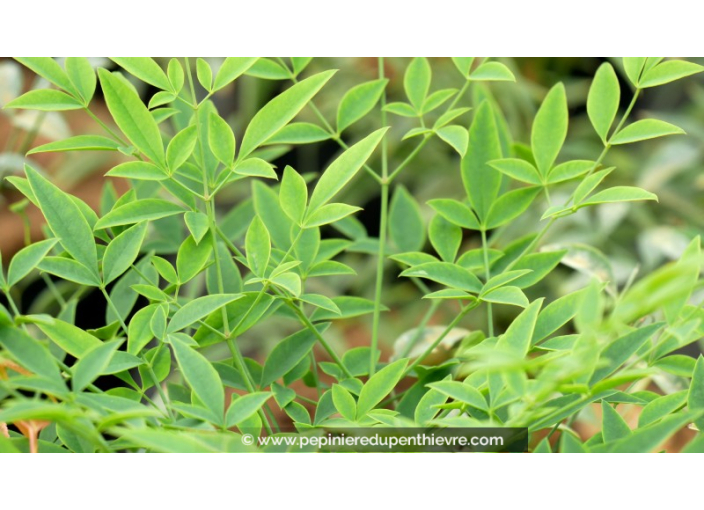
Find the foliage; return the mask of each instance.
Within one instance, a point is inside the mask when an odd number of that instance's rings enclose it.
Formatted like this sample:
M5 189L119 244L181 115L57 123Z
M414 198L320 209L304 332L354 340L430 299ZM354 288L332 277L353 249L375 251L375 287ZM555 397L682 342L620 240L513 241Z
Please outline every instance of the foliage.
M696 63L658 58L628 58L599 67L588 90L586 109L598 150L565 153L571 123L568 88L558 82L543 96L524 143L516 142L493 86L522 88L505 62L480 58L453 58L454 70L439 77L460 88L437 88L429 59L412 58L397 85L388 79L382 58L375 78L335 94L335 125L314 101L337 78L332 70L311 71L311 58L171 59L161 65L151 58L113 58L120 71L96 70L86 58L28 58L16 59L49 83L7 102L5 110L84 111L99 123L104 135L81 134L35 147L27 153L107 150L123 158L106 175L129 182L130 190L120 196L106 184L98 215L82 200L62 190L28 158L23 174L6 178L46 218L45 240L29 244L12 258L0 281L9 308L0 305L0 421L13 425L6 439L0 435L0 451L245 451L239 434L280 434L286 425L275 417L288 416L296 431L347 426L528 427L534 451L652 451L683 427L704 427L704 361L676 353L704 336L704 313L697 302L702 258L699 238L694 231L679 259L622 282L615 279L596 246L544 243L554 226L616 207L643 208L658 196L617 176L608 156L622 146L685 132L672 123L653 118L629 119L637 100L645 92L702 71ZM379 350L391 264L421 293L428 310L390 359ZM216 94L252 77L292 83L237 126L217 111ZM295 146L336 143L340 151L326 167L275 168L274 161ZM454 176L459 186L422 204L398 179L416 170ZM352 190L372 182L380 192L379 236L370 236L360 221ZM355 274L349 255L376 260L372 296L344 294L335 284ZM103 327L86 331L75 325L76 307L90 289L102 294L108 306ZM331 326L364 315L372 324L368 345L342 351ZM16 302L28 278L41 273L54 296L45 310L23 311ZM568 267L588 276L579 287L552 297L541 287L549 276ZM581 415L598 408L602 416L599 431L584 439L573 426ZM273 336L262 364L245 355L246 338ZM451 154L443 168L422 168L422 153L440 147ZM113 122L103 123L91 109L99 85ZM636 428L624 421L619 404L643 408ZM435 331L428 323L440 311L453 317ZM138 92L139 81L155 89L145 105ZM670 382L655 393L649 383L660 378ZM121 382L108 389L99 383L108 375ZM301 395L304 385L315 389L315 399ZM482 328L461 329L479 317ZM689 448L702 449L701 432ZM235 195L236 205L221 201Z

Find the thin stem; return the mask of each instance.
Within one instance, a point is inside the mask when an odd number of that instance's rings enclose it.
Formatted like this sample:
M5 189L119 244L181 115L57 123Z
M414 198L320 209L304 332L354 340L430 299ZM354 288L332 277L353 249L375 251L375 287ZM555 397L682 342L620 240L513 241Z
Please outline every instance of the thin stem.
M481 232L484 265L486 282L491 278L489 259L488 252L488 244L486 234L486 230L482 227ZM493 337L494 333L493 312L491 303L487 303L487 311L488 331L489 337Z
M423 139L416 147L394 170L389 176L387 180L390 184L398 175L415 157L422 149L427 143L430 139L432 135L430 134L426 134ZM384 138L382 142L383 143L387 140Z

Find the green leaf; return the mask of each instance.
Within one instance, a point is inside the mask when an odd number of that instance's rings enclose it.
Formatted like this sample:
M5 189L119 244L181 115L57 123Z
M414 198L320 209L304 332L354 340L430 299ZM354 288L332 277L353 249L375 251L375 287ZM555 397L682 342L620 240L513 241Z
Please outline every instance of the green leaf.
M264 388L285 375L292 370L306 357L317 341L317 336L308 329L304 329L280 341L274 348L269 355L264 365L260 386ZM324 323L315 326L319 333L323 333L329 325L329 323Z
M657 398L648 403L642 410L638 420L638 427L642 428L653 423L683 407L687 403L688 391L684 390L675 393Z
M100 151L104 150L111 151L117 151L120 146L120 144L109 138L96 135L79 135L42 145L30 150L27 154L29 155L38 153L53 152L79 151L94 150Z
M279 194L279 200L282 209L287 216L298 225L301 225L306 208L308 193L306 182L292 167L286 165L281 183Z
M532 302L511 324L503 335L500 336L497 344L497 348L513 352L522 357L526 355L529 349L534 332L539 311L542 305L543 299L542 298Z
M167 76L158 64L150 57L111 57L112 60L131 74L143 81L163 90L171 90L170 82Z
M68 76L55 60L50 57L13 57L19 62L30 69L38 75L44 78L58 87L71 93L76 92Z
M0 344L21 366L39 376L59 383L63 386L64 383L55 360L46 347L36 340L14 326L0 325Z
M632 84L638 86L639 81L643 67L646 61L646 57L623 57L623 63L625 72Z
M540 174L546 176L552 167L564 143L568 127L568 110L565 89L563 83L558 83L549 91L537 113L533 123L531 135L531 146Z
M324 205L307 217L304 223L304 228L311 228L333 223L342 219L361 210L361 208L341 203L333 203Z
M168 179L168 175L160 168L152 163L141 161L133 161L120 164L107 172L106 176L114 177L118 177L130 179L158 181Z
M446 220L460 227L473 230L480 230L481 227L473 211L468 206L461 202L453 199L434 199L427 202L433 209ZM419 250L422 246L415 248Z
M172 174L177 170L189 159L195 148L198 137L197 132L197 128L194 124L177 133L170 142L167 148L166 155L167 166Z
M463 127L455 125L451 125L440 128L436 131L438 136L456 150L461 158L466 154L469 142L469 132Z
M469 76L469 80L480 81L516 81L512 72L503 64L498 62L493 61L483 63L478 67Z
M400 276L426 278L446 286L459 289L478 294L482 290L482 285L478 278L471 272L459 266L446 262L431 262L409 268L402 272Z
M424 57L414 57L406 69L404 77L404 88L407 96L410 102L414 107L416 111L420 112L430 87L431 77L432 72L428 60Z
M656 119L644 119L633 122L616 133L609 142L613 145L617 145L637 142L664 136L680 134L685 134L684 130L672 124Z
M275 285L282 288L286 290L296 297L300 296L302 285L300 276L298 274L291 272L280 274L272 277L270 281Z
M151 330L151 320L156 310L161 307L157 305L150 305L139 310L132 318L129 323L127 337L127 352L134 355L138 355L147 345L153 339L153 334Z
M441 215L435 215L432 219L429 225L429 235L430 241L433 247L445 262L454 262L462 240L462 233L461 228L446 220Z
M144 199L126 203L116 208L111 211L98 221L95 225L96 230L112 227L159 219L185 212L183 208L175 203L160 199Z
M388 365L373 375L369 379L365 384L360 393L357 405L357 419L362 418L378 404L394 389L403 376L408 362L408 359L400 359Z
M554 167L548 174L548 182L551 184L555 184L578 177L586 173L595 168L595 162L586 160L573 160L565 162Z
M474 57L451 57L452 60L456 67L463 77L468 78L471 67L475 59Z
M534 344L544 339L556 331L574 317L578 310L583 295L583 291L577 291L557 299L546 306L539 315L534 330L532 343Z
M333 384L332 389L332 397L335 408L340 414L344 418L352 422L356 421L357 404L354 398L349 391L339 384Z
M692 374L692 379L687 399L687 404L690 411L704 411L704 358L701 354L697 360L694 370ZM704 418L700 417L695 423L700 431L704 430Z
M610 343L601 353L599 359L599 366L594 372L589 382L592 386L610 375L615 371L635 353L653 336L655 332L662 328L663 323L656 323L641 327L625 335Z
M521 257L515 264L512 269L516 270L527 269L531 272L513 281L513 285L522 289L532 286L540 281L555 268L567 252L567 250L559 250L561 251L535 253Z
M46 256L56 244L59 241L56 239L50 239L34 243L20 250L12 259L8 269L7 286L12 287L31 272Z
M593 173L580 182L574 193L574 203L578 204L584 200L613 170L613 168L609 168Z
M93 274L98 276L97 259L97 251L92 230L79 208L69 195L65 193L39 174L36 170L26 165L25 169L26 175L35 197L50 228L59 239L65 250L76 260L82 264Z
M395 190L391 201L389 213L389 232L392 240L399 251L404 252L420 251L425 243L425 229L423 220L419 206L414 197L408 192L404 186L398 185Z
M100 375L103 374L105 370L108 366L113 355L123 340L116 340L114 341L100 344L86 352L82 358L72 367L72 388L74 392L78 392L82 391Z
M135 261L139 253L147 231L148 223L144 221L126 230L112 240L106 249L103 259L103 282L106 285L127 271Z
M264 160L259 158L247 158L247 159L237 162L234 168L234 173L240 175L276 179L277 175L271 164Z
M480 220L484 220L499 191L501 183L501 174L487 164L502 157L501 147L492 107L488 101L484 101L479 107L469 131L469 141L467 153L462 160L461 170L464 186L471 203Z
M329 201L350 181L366 162L382 139L388 128L382 128L372 133L345 151L324 171L311 195L308 214L312 213Z
M260 277L264 277L269 262L271 250L271 242L268 230L260 218L256 216L250 225L245 238L245 248L248 265L253 274Z
M233 401L227 411L226 422L226 426L229 428L243 422L258 412L272 395L272 392L255 392L239 397Z
M213 77L211 68L207 61L199 57L196 61L196 70L197 78L199 82L203 87L205 89L210 92L212 89L212 81Z
M58 257L45 257L37 266L40 270L59 277L82 285L93 286L100 286L101 281L97 274L93 273L82 264L70 258Z
M202 271L204 267L209 260L213 250L213 244L207 240L200 243L196 243L193 237L189 236L181 245L177 254L176 265L180 283L183 284L189 281Z
M66 72L72 84L83 99L86 105L90 103L95 91L97 83L96 74L88 59L84 57L67 57L64 64L66 69Z
M488 213L485 226L489 230L497 228L511 221L525 212L540 191L540 187L527 187L507 192L499 197L493 204Z
M310 320L316 321L336 319L350 318L372 313L374 310L374 302L367 299L351 296L340 296L332 299L332 300L338 308L339 312L330 311L322 309L315 310ZM382 311L388 311L388 308L382 305Z
M541 177L538 171L533 165L526 161L521 159L502 159L489 162L490 166L513 179L523 182L537 185L541 184Z
M657 65L645 71L640 81L640 88L647 88L662 85L703 71L704 67L694 63L681 60L668 60Z
M340 102L337 113L337 129L338 133L342 132L348 127L368 114L379 101L383 93L388 82L388 79L379 79L357 85L346 92Z
M227 57L216 74L213 86L213 91L219 90L235 80L244 73L257 61L257 57Z
M39 89L37 90L32 90L13 100L7 103L3 108L14 109L30 109L44 111L62 111L82 109L84 104L65 93L57 90L49 89Z
M213 155L229 169L234 161L236 148L235 147L236 142L234 133L228 123L217 114L211 113L208 119L208 143Z
M486 302L504 304L513 305L525 308L529 303L528 299L522 291L517 286L505 286L493 290L481 296L481 300Z
M677 413L658 422L636 430L629 436L618 441L609 451L613 453L646 453L651 452L685 425L693 419L692 413Z
M285 126L266 141L265 145L276 144L308 144L330 139L332 135L319 126L311 123L303 122L295 122Z
M249 124L245 132L240 149L239 157L243 158L247 156L256 148L268 139L294 118L297 114L325 84L333 75L335 71L327 71L315 75L303 80L273 99L257 112Z
M193 237L196 244L199 244L210 228L209 220L206 214L199 212L188 211L184 216L184 219L189 231Z
M606 203L651 200L657 201L657 196L640 188L627 186L615 186L599 192L591 196L579 204L580 207L591 205Z
M125 81L103 69L99 69L98 74L107 105L113 118L118 126L134 146L159 166L165 166L164 149L158 125L134 90L127 85ZM167 89L169 80L164 76Z
M412 106L406 103L398 102L392 102L394 103L389 103L382 109L385 111L399 116L412 118L418 116L417 112L413 108Z
M596 73L588 94L587 103L587 112L590 120L595 130L605 144L612 125L617 113L620 101L620 89L617 76L612 66L608 63L604 63L599 68Z
M439 381L437 382L428 384L427 386L453 399L481 410L488 410L487 402L483 395L475 388L468 384L457 381Z
M627 437L631 434L631 430L626 423L622 416L607 402L602 400L601 409L602 407L602 430L603 438L606 443L618 440Z
M241 294L216 294L199 297L189 302L175 312L168 325L167 329L167 333L174 333L183 329L191 325L201 319L209 315L213 312L234 301L244 296Z
M419 400L414 412L414 420L419 426L424 426L438 414L440 410L438 407L446 403L448 396L440 391L434 389L430 389Z
M185 75L182 64L175 58L172 58L169 62L167 72L168 78L171 85L171 89L174 94L178 95L182 89L185 81Z
M223 385L218 373L209 361L202 355L186 344L176 336L171 336L171 345L179 367L183 377L199 400L212 412L217 423L221 423L224 412L224 405L225 395Z

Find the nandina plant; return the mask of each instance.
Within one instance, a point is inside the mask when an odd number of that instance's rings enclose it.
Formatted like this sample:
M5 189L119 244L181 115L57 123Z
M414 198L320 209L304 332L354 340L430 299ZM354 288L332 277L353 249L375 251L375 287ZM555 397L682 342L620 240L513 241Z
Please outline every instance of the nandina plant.
M704 312L695 300L702 261L699 238L694 236L679 259L619 285L597 274L585 287L560 295L536 293L570 251L544 243L554 225L574 215L615 203L657 201L655 194L635 186L610 184L619 171L608 158L613 147L684 133L678 126L653 118L629 119L637 100L651 90L702 71L701 66L682 60L631 58L601 65L590 85L585 109L600 151L563 155L570 119L566 88L558 82L543 96L526 139L515 141L491 86L501 80L523 88L505 63L484 58L454 58L442 81L455 87L436 89L430 60L415 57L390 84L383 59L378 59L378 78L354 85L336 98L335 119L314 103L335 78L334 69L309 73L311 58L227 58L220 60L113 58L114 71L94 68L86 58L17 58L46 82L5 104L5 110L84 111L105 133L77 135L29 149L24 173L6 178L26 199L15 206L20 213L30 203L43 213L45 238L26 244L0 273L0 288L8 306L0 306L0 451L255 451L241 437L313 434L338 427L526 427L530 433L529 450L575 452L653 451L682 428L704 428L704 361L675 352L704 336ZM32 161L35 154L68 151L113 151L123 160L105 174L130 186L121 196L107 180L98 211L55 185ZM448 167L420 169L462 183L451 196L439 196L422 204L398 180L417 166L423 150L438 144L457 154ZM413 329L400 337L390 357L382 324L389 317L384 302L397 277L413 286L428 308ZM213 100L236 86L244 75L290 83L252 115L226 120ZM344 201L363 179L379 189L378 237L369 235L357 216L360 206ZM325 143L340 146L332 159L320 165L278 168L272 163L294 146ZM355 296L331 283L355 273L345 254L363 257L375 267L371 295ZM85 331L76 325L76 309L82 299L104 298L108 308L102 326ZM363 345L344 350L337 325L356 317L372 325ZM23 306L22 292L37 276L43 279L50 293L42 311ZM588 435L576 433L581 414L600 411L599 430ZM103 120L92 108L98 85L113 121ZM642 410L635 425L623 419L623 403ZM243 341L255 339L259 360L244 355ZM454 315L445 325L431 325L438 310ZM685 449L703 451L704 436L699 432ZM145 101L134 84L140 81L150 87ZM507 323L496 320L497 311L511 317ZM295 120L309 111L315 122Z

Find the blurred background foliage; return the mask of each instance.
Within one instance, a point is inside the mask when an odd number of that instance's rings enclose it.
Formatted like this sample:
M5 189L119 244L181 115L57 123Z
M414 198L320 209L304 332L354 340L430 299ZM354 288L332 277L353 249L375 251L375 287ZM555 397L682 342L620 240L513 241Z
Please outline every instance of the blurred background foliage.
M632 184L657 194L661 203L616 204L584 209L557 222L542 244L571 250L551 276L526 292L530 300L546 295L547 302L586 285L593 276L608 283L612 293L666 262L678 259L690 239L704 231L704 76L700 75L643 92L630 119L656 117L683 127L689 136L665 137L648 143L613 146L604 164L617 167L607 180L607 185ZM588 120L585 106L591 79L604 58L498 58L515 74L517 82L475 83L457 106L476 106L481 99L491 96L503 113L506 142L514 153L529 141L531 121L549 87L560 81L565 83L570 109L570 127L560 159L595 159L602 147ZM26 151L34 146L78 134L100 134L100 127L83 112L45 113L2 109L0 116L0 248L5 262L31 238L40 238L41 217L3 177L22 174ZM376 266L372 239L378 235L379 185L363 172L344 191L342 201L364 207L355 219L343 223L343 234L355 243L341 260L356 269L357 276L323 279L313 291L328 295L352 294L372 299ZM98 209L101 194L108 185L120 192L127 190L126 183L103 177L122 157L100 151L30 155L31 164L52 175L55 182ZM432 198L459 198L463 193L457 152L435 136L395 183L407 189L419 202L426 227L434 213L425 203ZM263 59L244 77L213 96L214 105L239 136L255 112L272 97L291 85L276 59ZM395 340L416 326L430 305L409 279L397 277L401 270L390 260L383 302L391 310L383 315L380 346L389 354ZM354 85L377 78L377 60L370 58L316 58L308 65L305 75L332 68L340 69L313 102L331 123L342 95ZM281 172L288 163L302 173L319 172L341 151L337 143L327 140L312 145L273 147L264 153ZM250 185L234 185L218 196L219 213L232 236L242 236L252 216ZM48 86L13 60L0 60L0 107L29 89ZM261 360L276 342L296 328L283 318L267 321L247 333L244 346L247 355ZM389 136L390 169L395 167L415 148L418 139L402 140L407 131L417 127L417 120L388 114L392 129ZM371 316L337 322L329 337L342 348L369 344ZM493 232L492 243L501 247L539 229L540 216L548 206L542 202L505 229ZM462 87L463 79L449 58L432 58L433 90ZM403 73L410 59L390 58L385 60L389 102L403 100ZM79 305L75 324L85 328L102 326L105 304L97 294ZM21 308L30 313L40 312L52 301L42 279L27 283ZM350 144L381 125L377 114L371 114L345 131L345 140ZM431 324L446 325L456 314L455 302L446 302L431 320ZM515 315L516 309L498 306L495 315L502 331ZM480 234L465 231L462 250L481 247ZM110 120L101 97L96 95L93 111L106 122ZM631 98L629 81L621 73L622 109ZM156 91L130 77L147 103ZM316 112L307 107L297 120L321 124ZM554 202L564 202L575 185L570 183L552 197ZM166 131L183 121L176 110L162 126ZM487 319L475 312L470 329L483 329ZM114 69L109 59L95 58L93 64ZM457 122L469 126L472 111ZM162 228L184 228L179 224L164 222ZM223 59L212 58L208 60L215 69ZM622 59L608 59L620 71ZM703 65L704 59L688 59ZM390 243L389 252L399 251ZM160 243L157 236L148 242ZM426 251L434 252L427 241Z

